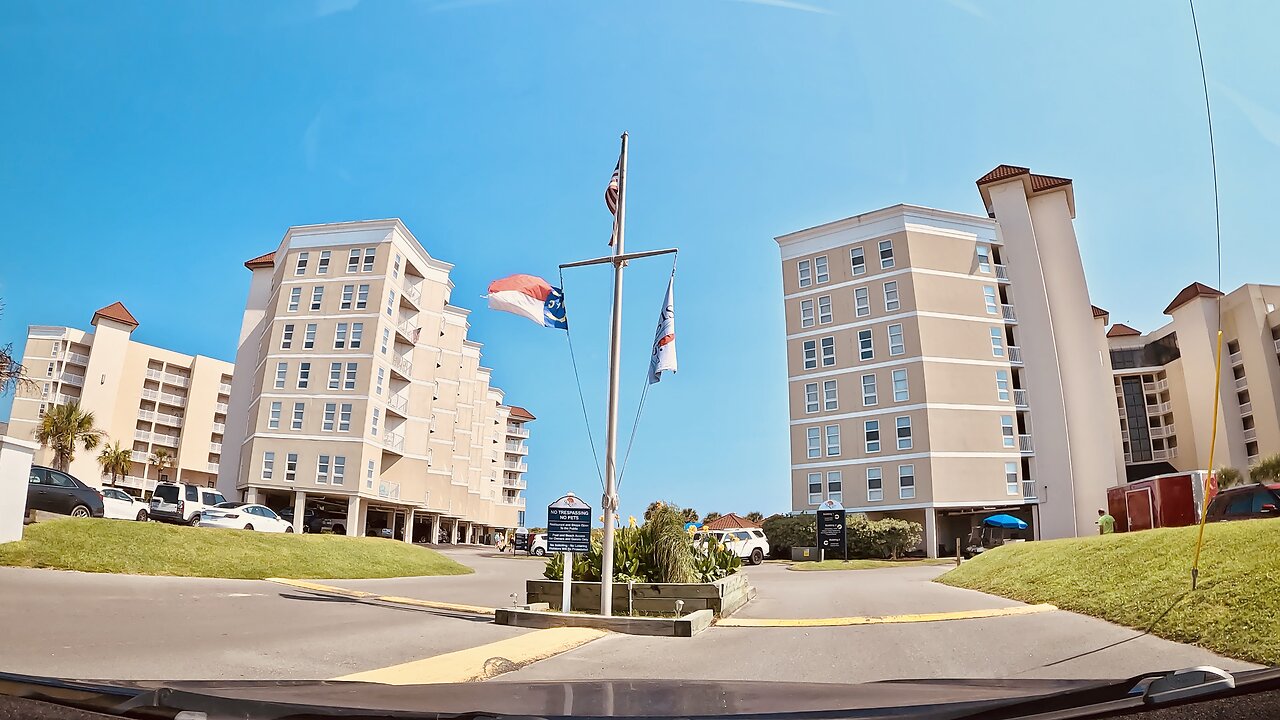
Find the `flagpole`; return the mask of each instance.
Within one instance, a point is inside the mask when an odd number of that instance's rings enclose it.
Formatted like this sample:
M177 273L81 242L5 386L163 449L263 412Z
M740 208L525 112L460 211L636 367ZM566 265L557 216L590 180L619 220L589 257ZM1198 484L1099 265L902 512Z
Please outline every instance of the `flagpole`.
M615 514L619 505L616 490L617 411L619 390L623 287L625 211L626 205L626 180L628 135L624 132L621 137L618 186L618 204L615 216L616 230L613 252L614 278L611 327L605 475L605 491L602 501L604 520L602 547L601 590L601 615L612 616L612 593L614 556Z

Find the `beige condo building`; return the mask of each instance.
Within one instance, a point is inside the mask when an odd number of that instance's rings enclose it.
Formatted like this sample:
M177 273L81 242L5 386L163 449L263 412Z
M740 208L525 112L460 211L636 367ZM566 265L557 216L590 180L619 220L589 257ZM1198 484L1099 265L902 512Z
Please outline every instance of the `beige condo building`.
M120 301L95 311L89 332L65 326L29 326L22 362L31 383L18 386L10 418L10 432L21 439L32 439L44 413L54 405L78 402L83 410L94 413L96 427L105 432L105 442L131 448L133 464L127 476L116 480L118 486L136 496L147 497L158 481L180 481L213 487L221 460L233 371L231 363L204 356L193 356L133 341L130 336L140 324ZM86 483L99 487L110 482L97 465L98 450L88 451L79 448L69 468L70 473ZM52 451L42 446L34 457L36 464L52 464ZM172 465L163 468L151 462L159 450L172 456Z
M366 529L386 528L411 541L490 542L496 532L508 532L524 523L527 423L535 418L524 409L505 404L503 392L491 384L491 370L481 365L481 344L468 339L468 310L449 304L451 264L432 258L402 222L396 219L291 227L275 251L246 262L252 274L236 359L228 441L218 487L276 507L293 507L296 518L304 517L306 507L344 518L339 526L348 535L365 534Z
M1213 431L1214 376L1220 307L1223 338L1217 443L1213 464L1218 467L1235 467L1247 479L1248 469L1259 457L1280 452L1280 335L1280 286L1247 284L1227 294L1197 282L1182 289L1163 311L1172 318L1166 325L1144 334L1126 324L1113 324L1107 333L1127 481L1134 481L1157 475L1208 468Z
M1025 519L1037 539L1093 533L1097 507L1105 505L1105 491L1122 471L1119 428L1095 420L1112 412L1113 398L1106 359L1105 312L1091 306L1072 221L1076 212L1071 181L1003 164L977 181L989 218L902 204L777 237L782 259L788 366L792 501L794 511L811 511L825 499L839 500L850 511L915 520L924 526L927 554L954 553L956 538L967 538L977 517L999 510Z

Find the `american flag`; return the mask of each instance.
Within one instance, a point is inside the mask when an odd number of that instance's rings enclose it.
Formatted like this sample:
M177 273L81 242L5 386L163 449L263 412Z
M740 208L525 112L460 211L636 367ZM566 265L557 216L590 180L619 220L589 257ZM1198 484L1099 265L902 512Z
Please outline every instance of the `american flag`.
M620 182L620 168L621 158L619 158L605 191L604 198L609 211L615 216L614 226L609 241L610 246L614 245L617 229L617 222L616 218L619 200Z

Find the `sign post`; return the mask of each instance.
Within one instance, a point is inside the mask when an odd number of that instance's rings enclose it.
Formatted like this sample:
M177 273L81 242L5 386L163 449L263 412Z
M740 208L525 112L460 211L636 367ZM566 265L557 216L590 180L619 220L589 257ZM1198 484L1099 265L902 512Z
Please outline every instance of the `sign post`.
M568 493L548 506L547 539L547 552L563 552L563 586L561 611L567 613L571 608L571 589L574 553L584 553L590 550L591 507L572 493Z
M520 551L525 551L527 555L530 550L530 537L526 528L521 527L516 529L513 539L513 553Z
M824 560L827 550L837 550L843 552L845 561L848 560L846 537L846 512L841 504L832 500L827 500L817 507L817 546L822 550Z

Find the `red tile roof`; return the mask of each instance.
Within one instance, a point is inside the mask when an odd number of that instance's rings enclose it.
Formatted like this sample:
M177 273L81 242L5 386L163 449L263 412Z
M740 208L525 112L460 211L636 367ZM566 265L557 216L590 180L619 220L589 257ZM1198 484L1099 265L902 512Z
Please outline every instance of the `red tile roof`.
M1106 336L1109 338L1127 336L1137 336L1142 334L1140 331L1122 323L1115 324L1107 331Z
M703 524L702 528L708 530L722 530L742 528L759 528L761 525L739 516L734 513L729 513Z
M1039 192L1063 186L1071 185L1072 181L1068 178L1031 174L1030 179L1033 192Z
M1001 164L981 177L976 182L979 186L989 183L1008 179L1020 175L1030 173L1029 168Z
M245 267L251 270L261 268L269 268L274 266L274 251L273 251L248 260L244 263Z
M118 301L96 311L93 316L90 324L96 324L97 319L101 317L134 327L139 326L138 322L121 302Z
M1109 314L1106 310L1094 305L1092 307L1091 305L1093 317L1095 318L1108 316Z
M1199 297L1219 297L1224 294L1213 288L1198 282L1193 282L1178 293L1163 312L1170 315L1174 310L1191 301Z
M522 407L511 405L509 416L514 419L526 421L537 420L530 412Z

